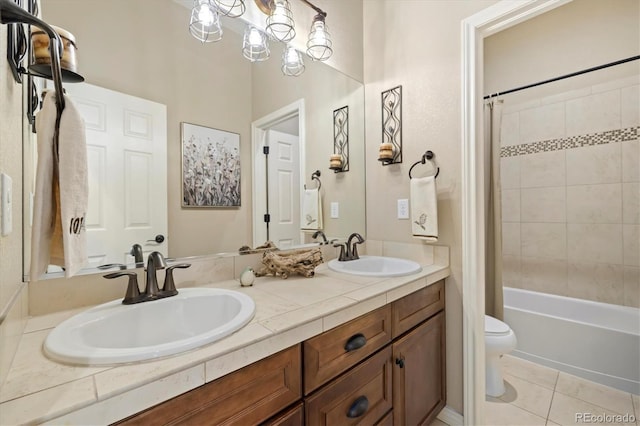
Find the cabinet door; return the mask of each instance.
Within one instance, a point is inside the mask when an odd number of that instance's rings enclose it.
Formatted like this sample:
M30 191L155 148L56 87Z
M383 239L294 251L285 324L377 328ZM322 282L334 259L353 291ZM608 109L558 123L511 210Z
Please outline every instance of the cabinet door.
M391 347L387 346L376 354L305 399L306 426L333 425L347 426L352 425L377 425L392 408L392 354Z
M429 424L445 405L446 399L445 355L445 325L444 310L393 344L394 372L393 376L394 394L393 402L394 424L411 426Z
M128 425L229 425L234 424L241 425L258 424L268 419L286 407L300 399L302 391L301 384L301 356L300 345L296 345L186 393L129 418L120 423Z

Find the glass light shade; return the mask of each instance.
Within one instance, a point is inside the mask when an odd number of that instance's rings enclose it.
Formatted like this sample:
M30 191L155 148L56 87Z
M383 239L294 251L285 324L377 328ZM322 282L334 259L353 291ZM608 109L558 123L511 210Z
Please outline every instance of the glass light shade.
M267 25L266 27L267 33L277 40L285 43L288 42L294 38L296 34L295 30L295 26L289 2L288 0L275 0L274 3L271 14L268 16L266 21Z
M331 57L332 53L332 42L329 33L325 24L324 16L317 14L313 21L307 44L307 53L313 60L324 61Z
M219 14L233 18L237 18L244 14L246 8L244 0L212 0L213 5L217 8Z
M253 62L259 61L263 61L269 58L270 54L267 35L255 27L248 25L245 30L243 40L243 56L247 59Z
M305 71L305 67L301 53L294 48L293 46L287 45L283 53L282 60L282 71L284 75L291 76L297 76L301 75Z
M219 16L216 10L212 5L209 0L195 0L191 15L189 30L192 36L203 42L214 42L222 39L223 31L219 20Z

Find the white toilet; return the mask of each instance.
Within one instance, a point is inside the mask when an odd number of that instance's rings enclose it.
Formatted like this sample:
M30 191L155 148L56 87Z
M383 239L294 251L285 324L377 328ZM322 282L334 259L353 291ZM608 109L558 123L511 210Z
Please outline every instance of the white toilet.
M516 347L517 341L515 334L507 324L491 316L485 315L485 340L486 362L486 394L493 397L499 397L505 393L505 389L500 362L502 355L509 353Z

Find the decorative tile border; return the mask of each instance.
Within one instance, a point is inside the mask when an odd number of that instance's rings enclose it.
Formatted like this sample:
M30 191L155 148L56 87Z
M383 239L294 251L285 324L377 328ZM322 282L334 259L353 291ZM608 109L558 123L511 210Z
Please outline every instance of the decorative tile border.
M573 136L564 138L539 141L523 144L501 147L500 157L512 157L537 153L563 150L588 146L592 146L639 139L640 131L640 126L626 128L583 135Z

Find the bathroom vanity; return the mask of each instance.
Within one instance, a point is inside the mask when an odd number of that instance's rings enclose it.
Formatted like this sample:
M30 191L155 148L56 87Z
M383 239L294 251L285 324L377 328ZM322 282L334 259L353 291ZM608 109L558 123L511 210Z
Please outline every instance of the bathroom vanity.
M166 424L233 424L307 425L385 424L408 425L429 424L444 406L446 398L445 357L444 280L427 287L239 370L131 417L118 424L127 425Z
M324 264L318 267L314 278L292 277L286 280L272 277L258 278L252 287L240 287L238 280L228 279L211 283L205 286L238 290L251 296L256 304L255 318L243 328L217 342L180 354L155 360L115 366L80 366L57 363L43 356L42 345L51 328L79 311L65 311L30 319L6 380L0 391L0 423L103 424L118 422L148 424L156 415L168 422L199 424L202 415L211 423L226 422L284 424L353 424L363 422L374 424L416 424L431 420L445 404L445 362L444 279L450 275L447 247L433 247L434 253L421 263L422 271L405 276L388 278L355 276L333 271ZM196 266L193 274L204 274L208 267L220 271L221 266ZM220 259L229 269L233 274L235 260ZM245 267L239 263L236 268L238 274ZM350 410L353 418L344 417Z

